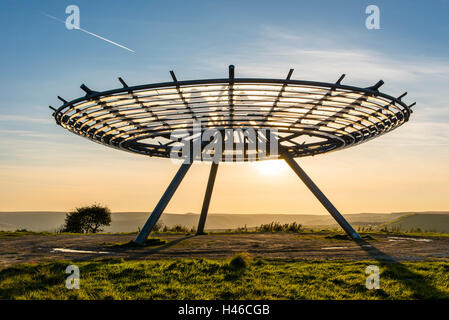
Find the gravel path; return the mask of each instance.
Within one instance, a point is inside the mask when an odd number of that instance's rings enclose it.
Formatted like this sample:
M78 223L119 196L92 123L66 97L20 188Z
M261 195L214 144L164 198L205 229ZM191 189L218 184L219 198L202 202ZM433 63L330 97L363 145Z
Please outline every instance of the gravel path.
M15 264L64 259L76 261L100 258L148 259L199 258L224 258L232 256L237 252L247 252L256 257L261 257L269 259L287 259L292 260L315 259L332 259L361 260L374 259L395 261L415 261L436 260L449 261L449 238L424 238L381 235L373 235L374 240L355 242L346 240L328 239L325 234L252 233L232 233L228 234L214 234L198 236L188 235L171 235L163 234L155 236L168 241L166 244L155 247L113 247L106 245L112 243L124 243L133 239L135 235L116 234L80 235L61 235L49 236L31 235L0 239L0 269Z

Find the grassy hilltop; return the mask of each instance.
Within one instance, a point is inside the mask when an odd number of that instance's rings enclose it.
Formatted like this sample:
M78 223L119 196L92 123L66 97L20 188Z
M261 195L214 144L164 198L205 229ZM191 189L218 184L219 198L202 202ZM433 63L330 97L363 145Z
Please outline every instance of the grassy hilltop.
M270 261L258 259L254 260L245 255L238 255L230 260L187 259L148 261L126 261L114 259L75 263L80 267L80 290L68 290L65 286L65 267L74 262L62 261L32 265L20 265L0 271L0 299L7 299L449 299L449 262L410 262L402 264L382 263L371 261L354 262L344 261ZM381 290L368 290L365 286L366 277L365 268L372 264L379 265Z
M447 257L448 234L426 233L401 233L396 230L367 231L361 234L364 247L375 247L380 249L369 249L371 254L363 255L362 249L341 232L326 230L315 232L294 224L286 225L270 223L251 230L244 228L227 232L221 232L200 236L186 236L187 228L175 228L158 234L162 239L150 237L155 242L147 247L131 246L134 234L61 234L21 230L14 232L0 232L1 247L0 258L5 263L0 272L0 299L206 299L449 299L449 263ZM74 254L63 258L50 250L57 247L99 251L111 251L114 256ZM73 264L80 268L80 290L70 290L66 288L66 267ZM366 288L366 268L371 264L380 268L380 289L370 290ZM395 254L406 259L400 260L388 257Z

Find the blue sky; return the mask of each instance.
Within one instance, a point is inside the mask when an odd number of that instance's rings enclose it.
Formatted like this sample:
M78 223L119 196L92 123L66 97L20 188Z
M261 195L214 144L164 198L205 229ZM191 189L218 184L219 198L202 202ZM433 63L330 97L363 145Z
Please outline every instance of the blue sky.
M131 81L157 81L169 79L167 70L174 68L181 77L198 77L221 76L227 64L236 63L233 59L243 56L249 61L253 55L262 57L258 43L267 39L267 32L271 31L304 38L300 41L291 39L282 43L297 48L340 49L374 51L399 59L424 58L447 61L449 50L447 43L449 28L447 21L448 1L417 2L405 1L376 1L381 11L381 30L367 30L364 26L364 7L375 2L359 1L282 1L278 3L269 1L155 1L119 1L3 1L1 15L3 49L0 54L3 62L1 84L6 91L4 98L7 102L15 104L28 104L30 97L19 94L24 88L29 90L36 104L48 105L56 93L74 97L78 96L77 87L81 82L91 82L93 86L107 88L114 84L116 76L129 74ZM64 25L46 17L44 12L65 20L65 7L70 4L79 5L81 12L81 27L134 49L136 55L78 31L65 29ZM202 62L203 58L221 62L213 68ZM32 90L37 84L44 86L38 90ZM105 77L111 75L110 79L105 83ZM64 86L59 82L64 78ZM286 70L279 70L282 75Z
M68 101L84 94L79 88L83 82L95 91L120 87L117 77L121 76L131 85L171 80L168 70L175 70L178 79L213 78L226 77L228 64L236 64L236 76L253 77L285 77L289 68L296 68L292 78L333 82L343 73L347 74L344 83L368 87L382 78L386 83L381 89L395 96L408 90L407 102L417 102L411 123L361 149L326 158L329 163L343 163L349 159L358 159L360 163L379 155L379 149L385 157L393 155L398 167L403 163L421 163L418 195L424 182L428 190L427 201L411 207L396 205L397 210L418 208L445 209L442 195L438 190L449 187L447 169L449 140L448 125L449 44L448 1L139 1L13 1L3 0L0 15L2 49L0 53L1 68L0 83L2 90L0 105L0 186L5 202L10 198L17 202L18 194L39 190L43 193L54 192L53 184L61 184L65 175L75 174L66 167L83 170L96 168L101 161L107 161L110 170L149 164L146 169L173 170L165 174L169 178L176 168L157 159L148 160L138 156L123 154L89 142L66 132L54 124L48 105L59 106L58 94ZM71 4L79 5L82 28L133 49L132 53L77 30L67 30L62 23L49 18L47 14L66 20L65 7ZM372 3L380 8L380 30L365 29L365 8ZM76 202L62 200L55 205L47 198L36 207L65 209ZM156 200L167 181L159 177L152 195L147 197L148 208ZM32 197L16 208L33 210ZM81 182L63 180L72 188L81 188ZM388 211L392 204L374 206L373 210ZM424 179L439 172L436 184ZM13 203L2 206L0 210L13 210ZM317 164L305 158L306 165L319 168ZM96 194L96 198L112 201L106 195ZM400 147L404 148L401 157L394 153ZM349 210L356 211L365 209L360 205ZM358 163L360 172L368 169ZM108 173L99 172L98 180ZM386 175L396 174L394 167ZM375 190L366 191L366 199ZM143 204L132 208L144 210ZM60 177L46 181L43 177ZM123 204L112 207L123 209Z
M267 68L276 60L276 65L282 65L278 72L281 77L293 62L297 65L301 63L301 56L292 57L283 63L279 61L292 49L348 50L381 53L395 60L442 60L447 65L449 26L447 22L448 1L417 2L405 1L346 1L342 2L330 1L173 1L167 2L159 1L109 1L3 1L0 15L2 46L0 56L2 63L1 85L3 89L1 113L31 113L46 116L41 110L42 106L58 103L54 98L57 93L70 99L79 95L78 84L85 82L98 89L105 89L115 85L117 75L126 76L130 82L142 82L161 81L169 79L168 70L175 69L180 78L217 77L224 75L228 64L235 63L240 74L246 67L237 62L251 61L253 56ZM81 27L136 50L136 55L78 31L65 29L64 25L43 15L43 12L65 20L65 7L70 4L79 5L81 12ZM381 11L381 30L368 30L364 27L365 9L368 4L377 4ZM269 55L260 51L263 43L272 40L276 33L285 35L285 39L274 41ZM30 106L30 100L34 102L34 107ZM276 46L280 46L276 56Z

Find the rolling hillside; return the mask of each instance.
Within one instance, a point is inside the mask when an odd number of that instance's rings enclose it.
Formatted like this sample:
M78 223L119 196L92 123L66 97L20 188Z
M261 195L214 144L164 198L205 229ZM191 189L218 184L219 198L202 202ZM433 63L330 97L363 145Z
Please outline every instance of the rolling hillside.
M407 215L402 216L394 220L387 223L388 228L397 228L403 231L409 231L413 229L417 230L418 228L424 231L433 231L438 232L449 233L449 213L445 212L440 212L432 213L414 213Z
M271 214L223 214L218 213L209 215L206 225L206 230L221 230L232 229L245 226L249 228L274 221L285 223L296 222L304 226L323 227L337 227L336 221L328 214L316 215L299 214L295 215ZM356 226L377 226L387 223L396 223L407 229L420 227L423 231L429 229L445 232L449 232L449 212L431 213L420 213L400 212L390 214L376 213L344 214L349 222ZM64 223L65 213L61 212L0 212L0 230L8 230L25 229L33 231L55 231ZM104 229L105 232L133 232L143 225L150 213L144 212L117 212L112 214L112 225ZM189 227L196 227L200 215L194 213L178 214L164 213L161 218L161 222L170 227L178 224ZM411 218L410 214L419 215L420 218Z

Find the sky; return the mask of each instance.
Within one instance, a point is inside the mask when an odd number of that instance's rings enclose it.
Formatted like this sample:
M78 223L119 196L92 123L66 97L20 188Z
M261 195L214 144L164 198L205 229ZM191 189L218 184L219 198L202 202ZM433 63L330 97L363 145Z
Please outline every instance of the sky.
M0 53L0 211L65 211L95 202L106 205L113 211L151 211L178 169L178 165L167 159L150 158L119 151L83 139L56 125L47 106L60 107L57 95L70 101L85 94L79 87L82 83L97 91L122 87L116 78L121 77L130 85L171 81L169 70L175 70L178 80L227 77L227 65L236 65L236 77L284 78L291 67L295 69L292 79L334 82L345 72L344 84L367 87L383 79L382 91L393 96L408 92L404 100L408 103L417 102L409 122L392 132L361 145L331 153L296 160L342 213L449 210L449 44L449 1L201 1L17 1L2 0L0 15L1 48ZM212 213L322 214L326 211L284 162L279 161L254 164L220 164L210 207ZM202 163L193 165L165 211L173 213L200 212L210 166ZM67 18L66 9L71 4L80 8L80 27L135 51L130 51L78 30L68 30L62 22ZM380 29L366 29L367 5L378 5L380 12Z

